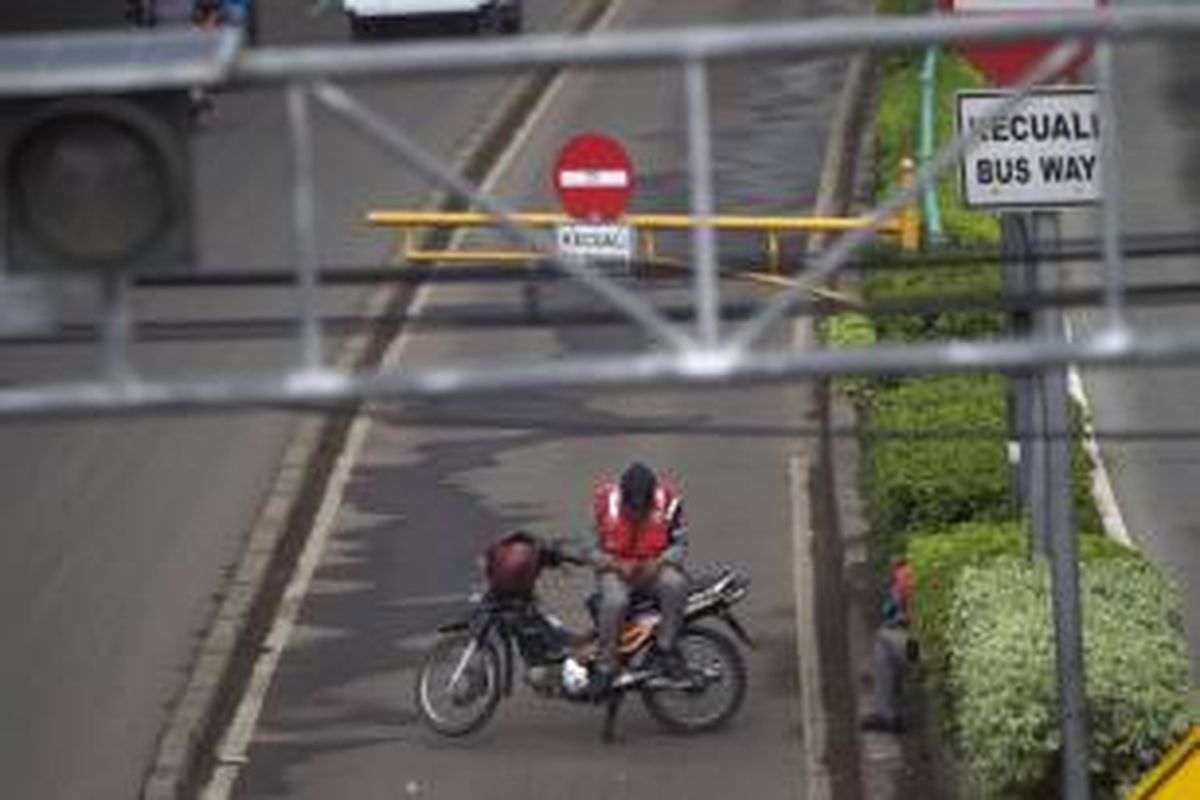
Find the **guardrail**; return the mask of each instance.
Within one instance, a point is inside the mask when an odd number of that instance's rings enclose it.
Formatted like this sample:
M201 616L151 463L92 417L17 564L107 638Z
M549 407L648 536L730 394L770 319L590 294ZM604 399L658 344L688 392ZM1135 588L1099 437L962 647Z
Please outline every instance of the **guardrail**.
M368 398L572 385L689 384L841 374L1027 369L1068 364L1149 364L1200 360L1200 329L1165 333L1134 329L1126 321L1126 281L1118 206L1121 190L1118 137L1106 137L1100 160L1105 189L1102 206L1101 326L1086 337L1061 342L1039 334L1018 340L943 342L861 348L779 349L763 341L772 328L807 302L813 287L834 279L859 248L869 243L978 141L988 124L1021 106L1030 88L1058 73L1089 45L1095 49L1102 130L1116 130L1110 50L1115 42L1192 37L1200 30L1200 8L1174 4L1030 15L945 15L806 19L762 25L524 36L518 41L410 43L372 47L332 46L254 49L204 66L170 71L140 61L49 71L40 58L13 56L0 77L0 96L10 98L137 91L166 84L223 83L236 87L283 86L293 171L290 175L298 357L292 365L251 375L203 374L168 380L139 375L130 369L136 329L128 275L112 281L103 303L104 372L2 387L0 416L87 414L298 403L335 406ZM1016 93L935 154L864 218L874 222L839 235L748 320L722 320L712 224L692 227L695 321L679 325L642 296L576 258L558 258L556 263L604 302L644 328L655 345L651 350L535 364L442 363L417 369L352 372L329 360L319 297L322 270L317 239L312 114L318 110L339 120L465 205L496 215L509 238L535 249L554 249L513 222L504 207L341 83L366 78L670 65L681 74L691 215L710 223L714 218L710 72L719 62L762 57L813 58L860 50L876 52L918 46L1015 41L1024 39L1061 42L1014 86ZM61 47L57 36L34 48Z
M662 263L656 236L658 232L691 230L706 224L717 231L755 233L764 235L768 270L775 275L782 271L781 236L790 233L837 233L873 227L878 235L894 237L905 250L915 250L919 242L920 217L913 209L892 220L879 223L868 217L807 217L720 215L707 218L674 213L633 214L622 218L619 223L638 230L642 260L651 263ZM504 220L525 228L553 228L574 221L567 214L552 212L520 212L503 216L482 212L452 212L409 210L371 210L366 215L367 224L376 227L403 229L403 247L399 252L408 262L466 262L525 263L553 258L553 254L531 249L507 250L424 248L417 242L417 231L429 228L478 228L499 227Z

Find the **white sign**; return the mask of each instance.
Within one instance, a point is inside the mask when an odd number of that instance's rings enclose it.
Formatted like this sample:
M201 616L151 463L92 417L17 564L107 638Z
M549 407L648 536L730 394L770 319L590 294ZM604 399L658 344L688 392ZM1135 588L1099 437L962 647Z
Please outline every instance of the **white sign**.
M981 127L982 137L962 159L962 185L966 205L977 208L1048 207L1097 203L1101 199L1100 170L1100 120L1094 87L1036 89L1018 110L991 122L984 120L988 112L1011 95L1001 91L964 91L957 94L957 119L959 132Z
M628 171L614 169L609 170L565 169L559 173L559 184L564 188L627 188L630 184Z
M634 235L630 226L610 224L572 224L558 226L556 230L559 254L565 256L629 260L634 256Z

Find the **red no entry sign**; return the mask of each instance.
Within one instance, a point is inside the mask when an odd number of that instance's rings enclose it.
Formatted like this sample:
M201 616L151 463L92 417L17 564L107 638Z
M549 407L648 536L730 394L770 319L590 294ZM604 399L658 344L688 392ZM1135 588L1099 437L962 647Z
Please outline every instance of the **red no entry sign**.
M553 174L554 184L566 213L575 218L592 221L617 219L624 215L634 186L634 173L629 157L620 143L611 137L593 133L575 136L565 144L558 157Z
M997 85L1012 85L1056 46L1057 42L1027 40L993 44L973 43L959 48L965 58ZM965 14L1034 14L1052 12L1089 11L1106 4L1108 0L939 0L940 7L946 11ZM1070 73L1078 69L1091 54L1086 51L1063 72ZM1051 80L1060 80L1063 75L1055 75Z

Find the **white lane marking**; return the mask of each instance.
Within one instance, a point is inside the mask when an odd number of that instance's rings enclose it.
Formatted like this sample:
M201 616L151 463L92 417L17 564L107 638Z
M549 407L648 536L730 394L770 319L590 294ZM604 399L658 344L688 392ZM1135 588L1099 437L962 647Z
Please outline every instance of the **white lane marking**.
M286 589L278 612L233 720L218 749L214 775L201 796L206 800L223 800L229 796L242 766L248 762L248 748L280 658L291 636L300 609L322 555L334 529L334 525L352 469L362 452L370 427L370 415L359 413L353 421L344 447L338 457L328 482L310 534ZM396 358L408 339L406 331L398 337L388 351L385 364ZM418 315L427 298L426 286L422 286L413 302L413 313Z
M800 691L802 736L801 740L802 758L805 768L803 797L807 800L829 800L833 796L832 777L825 758L828 747L828 712L824 703L820 662L814 553L814 538L808 481L811 465L807 454L799 454L789 459L789 482L791 497L794 595L796 608L796 637ZM812 347L815 334L811 322L798 322L792 328L793 349L801 351Z
M1095 436L1092 410L1081 375L1075 365L1068 365L1068 392L1081 408L1083 419L1083 429L1082 445L1092 464L1092 494L1106 535L1124 545L1134 549L1138 549L1129 532L1123 517L1112 481ZM1076 335L1069 316L1064 316L1063 324L1067 341L1075 341Z
M371 424L370 413L360 413L355 418L330 476L311 532L287 587L277 615L233 719L218 748L214 773L201 795L204 800L228 800L243 765L248 763L248 750L268 691L284 649L291 636L302 603L333 529L351 472L362 452ZM512 138L479 189L490 195L501 175L505 174L536 126L548 112L554 98L560 93L569 74L563 72L556 77ZM390 345L382 361L384 369L395 365L412 337L412 327L407 327ZM422 284L411 305L411 315L417 319L431 300L434 284ZM609 26L625 0L614 0L592 29L599 30Z
M832 796L832 782L824 757L828 744L827 712L823 702L816 611L815 572L813 560L813 537L809 500L806 486L810 465L806 456L798 455L789 460L789 481L791 493L794 571L793 575L796 607L797 647L800 688L802 733L801 744L805 775L805 789L803 795L808 800L829 800Z
M1068 366L1068 392L1081 407L1084 427L1081 443L1092 465L1092 495L1097 507L1105 534L1109 537L1130 548L1136 548L1125 523L1107 467L1099 447L1092 422L1092 413L1081 376L1075 366Z

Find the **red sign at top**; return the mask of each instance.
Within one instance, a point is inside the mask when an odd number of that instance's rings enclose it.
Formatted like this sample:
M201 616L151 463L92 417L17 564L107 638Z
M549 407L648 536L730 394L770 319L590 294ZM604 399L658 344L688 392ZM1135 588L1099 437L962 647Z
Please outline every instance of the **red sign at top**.
M959 48L963 56L994 83L1002 86L1013 84L1059 44L1049 40L1025 40L999 43L972 43ZM1089 11L1107 3L1107 0L939 0L939 5L943 10L963 14L1030 14L1073 11ZM1090 55L1090 51L1086 51L1062 72L1067 75L1078 69ZM1055 80L1063 79L1061 74L1051 77Z
M617 219L624 215L634 186L634 173L630 159L621 144L612 138L599 134L590 133L577 136L568 141L559 154L554 170L554 184L566 212L576 219L596 221Z

